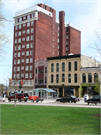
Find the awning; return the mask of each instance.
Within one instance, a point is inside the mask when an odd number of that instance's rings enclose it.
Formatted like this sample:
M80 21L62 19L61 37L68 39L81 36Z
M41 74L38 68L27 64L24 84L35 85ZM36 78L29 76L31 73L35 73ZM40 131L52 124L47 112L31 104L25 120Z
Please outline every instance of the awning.
M48 92L56 92L54 90L45 88L36 88L38 89L34 89L29 92L31 92L35 91L44 90Z

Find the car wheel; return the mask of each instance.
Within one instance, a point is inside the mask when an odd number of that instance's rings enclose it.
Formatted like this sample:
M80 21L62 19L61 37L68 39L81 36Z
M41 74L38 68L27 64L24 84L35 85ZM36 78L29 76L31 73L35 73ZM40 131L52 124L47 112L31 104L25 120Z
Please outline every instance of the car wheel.
M32 102L34 102L33 98L31 101Z
M76 103L75 101L74 103Z
M27 100L25 100L23 101L27 102Z
M36 103L38 102L37 100Z
M9 102L11 102L11 99L8 99Z
M19 102L21 102L21 99L18 99Z

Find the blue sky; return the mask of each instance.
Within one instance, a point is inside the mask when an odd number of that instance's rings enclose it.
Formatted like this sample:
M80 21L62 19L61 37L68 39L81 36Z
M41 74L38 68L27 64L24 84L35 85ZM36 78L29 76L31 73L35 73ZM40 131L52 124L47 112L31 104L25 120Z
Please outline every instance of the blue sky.
M56 14L58 19L59 15L59 11L65 10L65 22L69 22L78 27L81 31L81 52L83 55L92 56L98 60L100 60L100 58L96 56L98 55L96 51L88 47L88 45L94 45L97 41L95 31L99 31L100 26L99 19L101 20L101 0L3 0L4 5L3 9L3 13L8 20L13 21L13 17L14 17L16 12L23 9L33 6L38 3L44 3L56 9ZM7 52L2 54L3 55L1 59L0 57L0 83L6 84L6 79L7 81L7 86L9 82L8 79L12 77L12 69L13 43L13 34L14 22L5 22L5 25L4 30L8 37L9 37L10 41L4 48L4 50Z

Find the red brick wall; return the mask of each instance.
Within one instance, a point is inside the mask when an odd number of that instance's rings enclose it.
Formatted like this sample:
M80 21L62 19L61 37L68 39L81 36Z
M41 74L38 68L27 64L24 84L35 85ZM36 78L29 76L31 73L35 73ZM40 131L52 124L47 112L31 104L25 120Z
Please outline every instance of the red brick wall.
M76 29L75 29L71 27L70 26L70 30L69 37L70 39L69 40L70 44L69 49L69 53L77 54L81 54L81 32Z
M43 58L51 57L53 56L52 54L52 50L53 40L52 42L53 36L53 21L52 17L46 15L40 12L38 15L38 21L36 21L36 31L35 36L36 34L35 41L36 41L35 48L35 60Z

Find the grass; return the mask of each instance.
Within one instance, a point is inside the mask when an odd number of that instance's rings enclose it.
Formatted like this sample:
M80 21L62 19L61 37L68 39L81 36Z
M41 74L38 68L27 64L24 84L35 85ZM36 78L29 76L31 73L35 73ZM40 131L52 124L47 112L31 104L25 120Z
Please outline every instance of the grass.
M100 118L95 116L95 115L100 113L100 109L98 108L86 108L68 107L62 107L44 106L35 106L17 105L17 107L15 107L12 105L1 105L1 134L44 134L100 134Z

